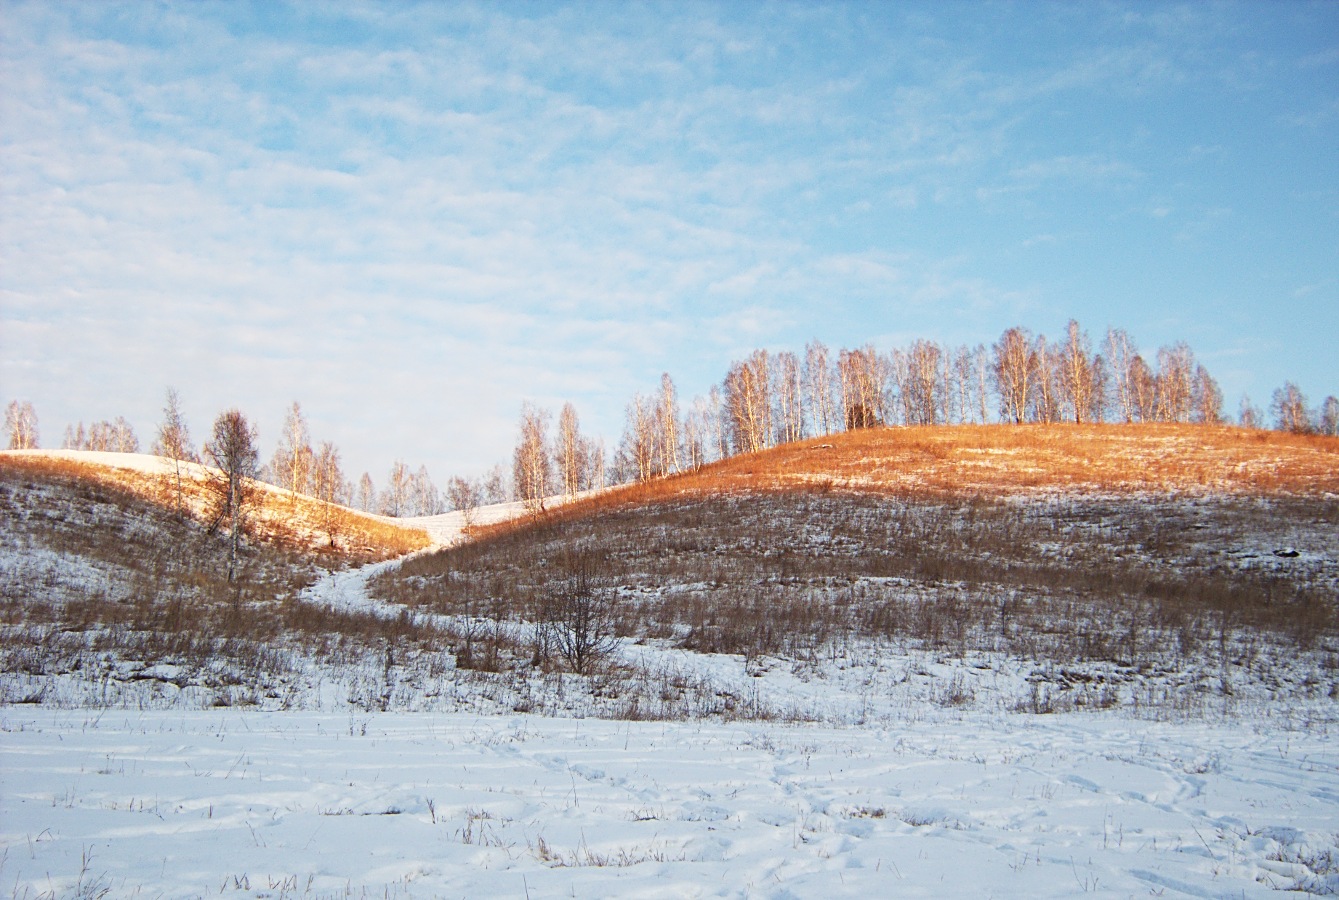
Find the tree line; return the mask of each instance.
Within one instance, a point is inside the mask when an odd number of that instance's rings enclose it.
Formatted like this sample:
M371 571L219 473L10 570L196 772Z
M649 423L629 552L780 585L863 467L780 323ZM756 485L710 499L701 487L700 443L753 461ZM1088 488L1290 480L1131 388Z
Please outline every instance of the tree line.
M1228 422L1221 387L1184 341L1164 346L1147 358L1124 329L1109 328L1098 346L1074 319L1058 341L1017 326L1007 329L993 345L948 347L924 338L883 353L872 345L833 352L820 341L810 341L803 354L758 350L731 364L723 380L682 409L672 377L663 373L658 391L635 394L625 409L623 432L607 474L602 451L597 456L575 429L576 417L570 403L564 407L557 439L549 441L550 412L524 404L513 461L516 497L537 509L545 497L608 483L640 481L693 469L711 461L836 432L886 425L1154 422L1219 424ZM1274 392L1271 409L1278 430L1339 434L1339 400L1331 395L1314 411L1297 385L1289 382ZM1236 421L1246 427L1264 427L1264 414L1243 396Z
M664 373L656 391L635 394L625 407L623 432L611 458L602 438L583 434L574 404L565 402L555 421L550 409L523 403L510 471L499 464L477 478L454 476L439 490L424 465L414 469L397 458L379 490L367 471L354 481L345 477L338 448L331 441L314 441L299 402L288 408L274 455L261 465L255 429L237 409L220 414L210 439L197 453L192 447L176 391L170 388L151 452L175 461L179 487L182 462L218 462L221 449L232 446L227 458L256 459L242 468L242 481L259 480L332 504L401 518L461 510L470 525L476 508L515 499L540 510L546 498L689 471L716 460L812 437L883 425L1092 422L1226 423L1223 395L1215 379L1184 342L1163 346L1147 358L1124 329L1109 328L1098 345L1073 319L1057 341L1019 326L1007 329L994 344L953 347L922 339L882 352L872 345L834 351L815 339L802 352L757 350L730 365L722 381L683 407L671 375ZM1339 435L1339 399L1329 395L1315 410L1291 380L1273 392L1270 410L1276 430ZM141 446L129 422L121 418L66 427L63 448L138 453ZM40 447L37 415L30 401L9 402L5 425L10 450ZM1235 421L1244 427L1265 428L1265 414L1243 395Z

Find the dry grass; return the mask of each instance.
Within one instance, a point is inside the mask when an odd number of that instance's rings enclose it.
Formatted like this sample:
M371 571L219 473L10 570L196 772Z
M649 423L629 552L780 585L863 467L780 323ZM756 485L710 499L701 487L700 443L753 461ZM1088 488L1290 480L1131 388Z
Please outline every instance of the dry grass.
M327 506L316 499L260 484L261 507L256 512L252 537L306 553L316 554L354 563L372 562L397 557L430 546L431 540L426 533L336 505ZM0 454L0 472L11 471L32 479L59 479L118 488L168 510L175 510L178 500L175 476L102 465L69 458L40 455ZM182 505L184 510L199 520L207 501L199 467L192 467L182 478Z
M605 511L680 498L749 493L836 491L866 493L920 500L1050 494L1110 495L1159 494L1235 496L1319 495L1339 493L1339 438L1237 428L1163 424L1133 425L1047 425L927 426L876 428L827 436L724 460L690 473L617 488L556 510L551 514L570 521ZM514 522L479 529L481 535L524 525Z
M989 650L1058 664L1099 662L1136 668L1167 663L1251 667L1262 646L1287 646L1291 652L1331 652L1339 635L1339 440L1234 429L1165 426L882 428L799 444L710 466L700 472L620 489L533 518L482 528L471 543L411 561L373 583L380 596L425 611L501 621L543 621L545 600L560 582L560 560L574 551L599 552L604 580L619 586L618 634L632 639L662 639L695 651L812 659L855 641L886 642L959 654ZM1273 554L1295 545L1311 549L1296 559Z
M225 542L156 498L144 497L144 481L101 477L108 470L57 460L54 465L0 465L0 646L0 672L39 677L79 674L94 682L156 680L210 692L217 703L260 702L298 677L297 657L339 663L372 655L436 654L449 638L445 633L408 616L391 617L330 608L303 600L301 593L319 574L318 563L330 561L282 538L248 543L237 580L228 582ZM21 702L47 702L41 695L16 698Z

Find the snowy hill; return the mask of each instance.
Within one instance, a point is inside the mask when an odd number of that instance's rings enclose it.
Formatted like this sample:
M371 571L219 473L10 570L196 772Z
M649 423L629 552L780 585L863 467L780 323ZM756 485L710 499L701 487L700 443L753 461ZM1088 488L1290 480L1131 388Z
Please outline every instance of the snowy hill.
M1093 449L1120 434L1015 437L997 448L1020 489L1004 493L986 468L968 490L944 491L951 466L989 455L980 440L901 432L793 448L583 500L535 519L515 507L480 511L477 539L461 543L459 514L420 520L415 552L353 567L322 546L319 526L282 527L301 501L273 491L266 535L252 543L240 585L225 582L218 540L174 510L161 461L143 457L0 465L0 731L5 732L0 839L11 851L0 863L15 895L427 896L1038 896L1107 895L1264 896L1280 889L1339 892L1336 592L1339 574L1339 509L1329 444L1214 437L1173 465L1141 464L1187 434L1130 432L1119 465ZM582 570L609 605L609 653L580 675L554 647L573 627L554 604Z

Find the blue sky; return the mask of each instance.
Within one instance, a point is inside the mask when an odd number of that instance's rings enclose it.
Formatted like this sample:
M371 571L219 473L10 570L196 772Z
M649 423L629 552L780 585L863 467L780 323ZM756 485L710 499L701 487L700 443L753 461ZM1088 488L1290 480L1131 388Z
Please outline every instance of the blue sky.
M627 400L672 373L685 404L755 347L802 352L806 340L887 350L917 339L988 345L1013 324L1058 337L1072 316L1098 341L1109 324L1127 329L1150 359L1160 345L1185 339L1221 383L1231 415L1245 392L1260 406L1289 378L1316 404L1339 386L1339 4L625 3L3 3L0 24L0 395L34 402L45 446L58 446L66 424L126 416L149 443L169 384L177 388L197 442L220 410L237 405L258 425L267 458L288 405L301 400L316 438L336 441L351 477L368 469L379 484L394 458L427 466L438 483L509 459L521 403L576 404L585 428L616 444Z

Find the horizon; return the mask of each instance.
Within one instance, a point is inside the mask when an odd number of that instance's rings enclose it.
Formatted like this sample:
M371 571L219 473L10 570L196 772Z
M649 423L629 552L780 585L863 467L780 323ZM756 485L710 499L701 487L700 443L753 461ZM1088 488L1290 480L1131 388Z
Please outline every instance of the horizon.
M261 460L269 461L287 408L301 402L314 442L334 441L350 481L366 470L380 488L394 459L427 468L437 485L509 462L523 401L555 411L569 400L612 457L628 401L672 375L685 408L754 348L802 352L806 341L890 351L922 337L947 346L991 344L1013 325L1056 339L1074 317L1098 344L1107 326L1127 329L1145 357L1184 339L1220 384L1230 419L1244 393L1260 408L1289 380L1315 405L1339 391L1331 344L1339 329L1339 97L1339 6L1323 3L1179 5L656 5L635 8L563 5L55 5L3 2L0 71L0 394L34 403L45 447L59 446L65 426L126 417L147 451L173 386L197 445L220 412L236 406L258 427Z

